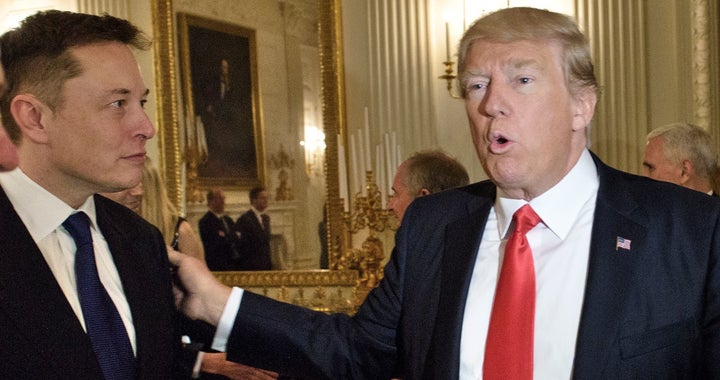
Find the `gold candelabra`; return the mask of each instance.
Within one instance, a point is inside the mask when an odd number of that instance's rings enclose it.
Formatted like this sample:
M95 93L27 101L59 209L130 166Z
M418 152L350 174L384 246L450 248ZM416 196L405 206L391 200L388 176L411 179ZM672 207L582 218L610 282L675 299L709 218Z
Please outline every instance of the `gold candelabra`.
M392 218L382 203L382 194L376 182L372 171L367 171L365 193L359 192L354 195L350 211L343 212L343 229L346 247L340 251L340 256L336 261L338 269L353 269L358 271L360 288L368 291L374 288L382 278L382 262L384 258L383 242L378 238L377 234L393 227ZM368 230L368 235L359 248L352 248L352 236L366 229Z

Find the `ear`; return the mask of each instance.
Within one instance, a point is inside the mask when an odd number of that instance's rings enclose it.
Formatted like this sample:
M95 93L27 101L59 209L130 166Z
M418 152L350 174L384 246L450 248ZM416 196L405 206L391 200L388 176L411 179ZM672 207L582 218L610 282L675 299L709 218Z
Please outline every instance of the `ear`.
M429 189L423 188L419 191L419 195L417 196L422 196L429 195L430 193Z
M23 139L28 139L39 143L43 143L47 141L46 130L44 124L51 112L49 108L41 101L33 95L29 94L18 94L12 100L10 106L10 111L21 132Z
M689 160L683 160L681 164L681 173L680 184L684 185L685 184L694 176L694 168L693 163Z
M594 113L597 100L597 94L594 88L586 88L581 90L581 92L574 97L573 131L585 130L592 120Z

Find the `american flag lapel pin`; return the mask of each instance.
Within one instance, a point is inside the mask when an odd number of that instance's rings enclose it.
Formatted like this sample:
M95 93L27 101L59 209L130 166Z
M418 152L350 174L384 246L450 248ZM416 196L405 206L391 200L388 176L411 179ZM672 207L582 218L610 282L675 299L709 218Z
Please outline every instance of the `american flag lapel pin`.
M623 237L617 236L616 241L616 251L620 249L629 250L630 250L631 246L631 240Z

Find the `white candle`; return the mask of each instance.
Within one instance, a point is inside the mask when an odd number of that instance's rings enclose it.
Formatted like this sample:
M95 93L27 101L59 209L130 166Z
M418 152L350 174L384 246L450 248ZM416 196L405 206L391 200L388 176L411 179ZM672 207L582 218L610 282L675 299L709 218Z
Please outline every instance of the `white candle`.
M339 195L343 200L343 207L345 212L349 212L349 199L347 179L347 170L345 156L345 150L343 144L342 146L340 135L338 135L338 154L339 178Z
M354 135L350 135L350 141L352 172L352 190L353 188L352 194L358 193L359 187L360 182L358 174L359 172L357 156L357 148Z
M375 154L375 166L374 168L376 175L376 181L379 185L379 178L377 178L377 175L379 172L380 167L379 166L381 162L381 152L379 146L380 145L376 145Z
M395 170L400 164L400 157L396 153L397 142L396 133L394 130L391 134L391 138L390 145L392 148L392 166Z
M396 156L399 163L400 161L402 156L401 155L401 150L400 145L396 145ZM393 174L393 178L397 170L397 166L400 166L398 165L394 167L392 176Z
M359 191L361 194L365 194L366 180L366 170L370 170L368 169L365 164L366 163L365 156L366 155L364 147L365 145L363 141L363 136L360 131L358 134L358 164L360 180L360 187Z
M449 27L449 23L447 22L445 23L446 41L446 61L449 62L450 60L450 42Z
M377 167L378 187L380 191L381 195L381 207L384 209L387 203L387 189L385 185L386 181L385 176L385 172L383 163L388 160L383 161L382 152L382 148L379 143L376 147L376 156L378 159Z
M387 177L387 183L392 184L394 180L394 177L390 177L391 173L393 173L393 164L392 159L393 155L391 149L389 135L386 133L384 137L385 148L386 162L386 167L385 174Z
M371 143L370 145L369 122L369 116L368 107L364 107L365 130L365 138L366 158L365 156L366 162L366 170L371 170L372 166L371 161L371 156L372 152L370 149Z

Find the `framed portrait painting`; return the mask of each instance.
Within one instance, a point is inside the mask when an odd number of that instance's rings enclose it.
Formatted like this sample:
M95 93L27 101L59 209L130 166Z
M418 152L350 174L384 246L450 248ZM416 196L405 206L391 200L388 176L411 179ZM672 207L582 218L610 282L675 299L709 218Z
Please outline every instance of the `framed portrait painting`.
M188 179L196 179L199 188L206 189L216 186L247 188L264 183L263 136L257 67L255 30L215 20L178 12L178 17L183 95L187 115L185 142L188 164Z

